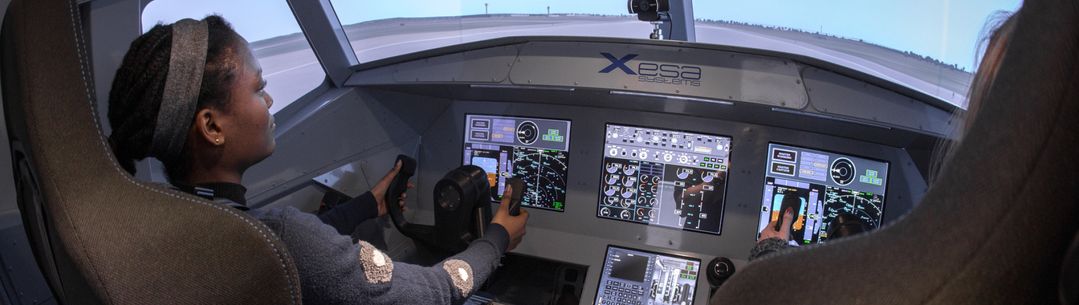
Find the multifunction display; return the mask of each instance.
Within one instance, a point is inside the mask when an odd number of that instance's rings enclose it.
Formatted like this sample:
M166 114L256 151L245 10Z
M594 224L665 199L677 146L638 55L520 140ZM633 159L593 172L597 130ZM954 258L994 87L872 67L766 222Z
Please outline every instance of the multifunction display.
M731 137L652 128L607 124L606 129L599 198L597 213L599 217L715 234L720 234L722 224L726 183L728 173Z
M517 117L480 115L465 115L464 163L478 166L486 170L491 187L491 200L496 203L500 200L505 189L507 178L514 177L522 178L526 189L522 199L522 206L560 211L564 212L569 162L570 121L563 120Z
M610 304L625 305L636 305L640 304L653 305L675 305L692 304L698 275L700 268L700 260L612 246L608 246L595 301L596 305Z
M792 210L795 216L790 231L793 244L810 244L827 240L837 217L842 214L847 214L853 219L857 219L869 230L879 227L882 219L889 164L885 162L803 148L771 143L768 148L766 175L758 229L758 235L772 220L778 220L786 209Z

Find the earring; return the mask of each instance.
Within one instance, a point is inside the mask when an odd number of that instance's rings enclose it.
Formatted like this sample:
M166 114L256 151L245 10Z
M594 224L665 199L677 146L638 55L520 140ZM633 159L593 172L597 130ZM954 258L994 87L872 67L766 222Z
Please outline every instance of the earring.
M220 138L216 138L215 141L215 143L219 144L221 143L221 139Z

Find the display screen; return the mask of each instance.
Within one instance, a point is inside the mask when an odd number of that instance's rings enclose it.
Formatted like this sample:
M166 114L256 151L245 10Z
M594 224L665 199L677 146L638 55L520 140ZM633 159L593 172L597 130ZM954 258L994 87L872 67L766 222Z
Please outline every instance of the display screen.
M869 230L879 227L882 219L889 164L885 162L815 150L771 143L768 148L766 175L757 236L771 221L780 219L782 212L790 207L796 216L790 229L792 244L809 244L826 241L836 218L841 214L848 214L859 220Z
M491 201L499 202L505 189L507 178L518 177L522 179L526 189L522 199L522 206L560 211L564 211L569 163L570 121L548 119L483 115L465 115L464 163L481 167L486 171L491 188Z
M606 131L603 164L597 213L599 217L715 234L721 233L730 151L731 137L670 130L607 124Z
M698 259L674 256L639 250L608 246L595 301L595 305L610 304L682 305L693 303L700 263Z

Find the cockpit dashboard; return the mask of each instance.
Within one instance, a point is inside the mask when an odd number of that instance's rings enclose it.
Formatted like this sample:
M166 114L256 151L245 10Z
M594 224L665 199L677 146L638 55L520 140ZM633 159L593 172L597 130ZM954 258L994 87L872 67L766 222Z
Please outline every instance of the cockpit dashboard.
M607 291L622 291L606 284L612 252L679 258L700 270L715 257L729 257L735 266L744 265L761 229L773 219L785 196L798 197L796 229L791 244L803 245L826 241L829 221L841 212L855 214L875 229L910 208L923 180L908 154L900 148L830 135L705 117L620 109L601 109L579 106L456 100L434 118L419 152L424 168L452 168L467 163L487 168L492 188L492 203L497 204L506 177L516 176L529 182L522 207L530 212L528 234L514 255L537 257L585 267L579 303L600 302L613 305ZM710 288L702 271L690 280L679 275L676 295L649 304L705 304ZM436 173L421 173L417 185L434 184ZM465 158L444 158L461 152ZM419 192L420 201L430 200ZM640 294L650 299L652 291ZM638 286L653 282L639 281Z
M485 170L492 208L497 208L510 178L522 178L525 192L520 206L529 213L526 237L506 260L529 268L504 266L494 278L517 284L492 284L481 297L511 303L528 303L537 297L510 294L511 287L536 287L536 282L511 282L522 279L552 279L549 296L572 294L580 304L596 302L610 290L605 283L613 253L680 259L699 273L688 279L680 273L668 288L655 288L647 281L637 281L653 304L705 304L712 288L705 275L713 259L728 258L730 271L745 265L760 232L789 209L795 214L790 244L795 247L827 242L834 237L833 219L859 219L872 232L909 211L925 192L927 163L933 143L945 135L948 113L933 103L914 102L925 97L822 62L761 52L680 44L599 39L524 38L499 40L402 57L365 66L345 83L355 88L310 111L296 114L312 124L292 126L277 139L282 145L269 161L273 165L254 168L254 175L272 177L253 183L254 200L273 205L303 197L321 197L325 187L355 196L399 154L414 156L419 163L406 214L412 223L433 223L433 195L430 191L447 171L469 164ZM619 68L602 73L612 62L601 54L614 51L639 55L624 63L630 70L658 62L700 68L700 85L642 80ZM390 255L410 256L408 242L387 233ZM297 173L290 168L319 166L317 160L338 160L313 173ZM310 177L320 188L310 189L283 176ZM284 185L298 189L287 196L266 191ZM306 135L321 133L338 135L329 143ZM280 156L299 161L299 165L272 162ZM325 150L303 149L333 143ZM651 291L664 295L655 300Z

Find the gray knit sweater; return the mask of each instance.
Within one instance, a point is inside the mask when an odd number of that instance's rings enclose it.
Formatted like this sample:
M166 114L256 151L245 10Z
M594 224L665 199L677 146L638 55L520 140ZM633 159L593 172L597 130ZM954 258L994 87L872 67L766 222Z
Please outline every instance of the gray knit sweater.
M475 241L464 251L436 265L427 267L395 262L368 243L362 241L353 245L351 238L341 234L312 214L303 212L291 207L271 209L255 209L248 212L265 223L286 245L299 271L304 304L460 304L492 274L508 244L508 234L502 226L493 223L488 227L484 238Z
M216 202L244 210L267 225L285 244L297 268L301 283L303 304L461 304L492 275L509 243L508 232L499 224L490 224L485 231L485 236L475 241L464 251L433 266L427 267L396 262L367 242L354 243L348 235L359 223L377 215L373 196L367 193L334 208L319 216L301 211L293 207L248 210L243 194L247 190L237 184L216 184L197 187L179 186L174 188L211 199ZM230 196L220 196L227 192Z
M759 258L782 252L785 250L793 248L793 246L789 245L787 241L779 238L769 238L757 242L757 243L751 250L748 260L753 261Z

